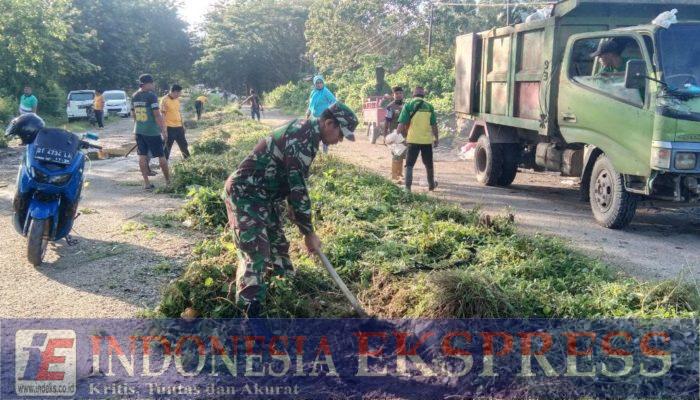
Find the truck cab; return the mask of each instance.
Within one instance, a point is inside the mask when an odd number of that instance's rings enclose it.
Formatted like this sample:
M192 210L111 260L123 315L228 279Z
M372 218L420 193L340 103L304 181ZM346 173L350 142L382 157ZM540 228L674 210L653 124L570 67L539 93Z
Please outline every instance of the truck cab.
M666 28L648 23L660 13L677 7L679 19L688 17L700 19L700 5L690 1L635 1L567 0L556 4L549 19L460 37L457 41L455 107L459 117L472 122L469 138L477 143L475 165L478 180L485 185L506 186L512 182L519 168L553 171L580 178L582 198L589 201L595 219L606 228L625 228L632 220L639 201L649 199L695 204L700 200L700 52L700 22L683 21Z

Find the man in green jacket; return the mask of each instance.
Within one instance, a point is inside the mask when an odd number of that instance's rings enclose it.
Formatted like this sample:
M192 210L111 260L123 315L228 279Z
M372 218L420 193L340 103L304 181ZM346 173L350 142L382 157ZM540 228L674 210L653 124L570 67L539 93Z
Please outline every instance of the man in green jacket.
M419 154L426 168L427 178L429 186L429 190L433 191L437 185L434 176L433 147L437 147L439 140L439 136L436 116L434 108L431 104L424 100L425 92L423 87L417 86L413 92L413 99L404 105L398 120L399 124L398 128L398 132L406 137L408 148L406 157L405 180L405 187L407 191L411 191L413 176L413 170Z

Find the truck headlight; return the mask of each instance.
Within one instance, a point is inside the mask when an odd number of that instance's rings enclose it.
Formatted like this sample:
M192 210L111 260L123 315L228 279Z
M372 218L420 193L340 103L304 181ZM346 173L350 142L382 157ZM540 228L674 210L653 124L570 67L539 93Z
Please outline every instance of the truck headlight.
M676 153L675 160L674 164L676 169L681 170L690 170L695 169L696 163L696 153L680 152Z
M651 164L652 168L670 169L671 161L671 156L672 152L671 149L665 148L660 148L654 147L652 149L651 160Z

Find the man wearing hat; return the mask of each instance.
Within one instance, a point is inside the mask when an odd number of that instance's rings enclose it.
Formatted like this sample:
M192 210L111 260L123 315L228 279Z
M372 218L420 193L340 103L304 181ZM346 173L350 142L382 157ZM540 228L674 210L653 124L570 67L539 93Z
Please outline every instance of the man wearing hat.
M305 244L309 253L321 248L321 241L314 232L311 213L311 204L306 184L310 168L321 143L328 145L336 144L346 139L354 142L354 131L358 123L356 115L344 104L337 102L322 113L320 117L307 120L295 120L273 131L271 135L259 142L251 153L225 183L227 213L241 261L236 272L236 301L244 310L247 318L259 316L266 289L265 276L270 273L281 275L293 269L289 254L289 244L284 234L282 217L285 199L290 218L298 227L304 236Z
M134 131L137 144L137 153L139 157L139 165L144 181L144 189L151 190L155 187L149 181L150 170L149 165L149 156L158 159L167 184L169 185L170 179L168 164L164 150L164 144L167 140L167 128L159 108L159 101L157 96L154 92L154 81L151 75L144 74L139 77L140 89L132 95L132 114L135 121Z
M407 191L411 191L413 176L413 170L420 153L426 171L429 191L433 191L437 186L434 174L433 147L437 147L439 142L439 135L436 114L433 106L424 99L426 90L422 87L418 86L413 89L413 99L404 105L398 119L398 132L405 136L408 146L406 158L405 177L404 185Z
M598 57L602 67L598 72L599 75L621 73L625 72L626 66L626 60L623 59L621 55L624 49L624 44L618 40L612 39L608 39L606 40L601 40L596 51L590 55L592 59Z

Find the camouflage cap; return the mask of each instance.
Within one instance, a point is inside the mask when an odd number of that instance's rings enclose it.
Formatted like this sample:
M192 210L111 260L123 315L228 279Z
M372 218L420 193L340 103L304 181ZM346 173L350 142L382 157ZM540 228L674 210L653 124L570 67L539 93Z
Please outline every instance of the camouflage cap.
M351 109L341 102L336 102L328 109L339 124L344 137L346 139L350 141L355 141L354 132L359 122L357 117Z

